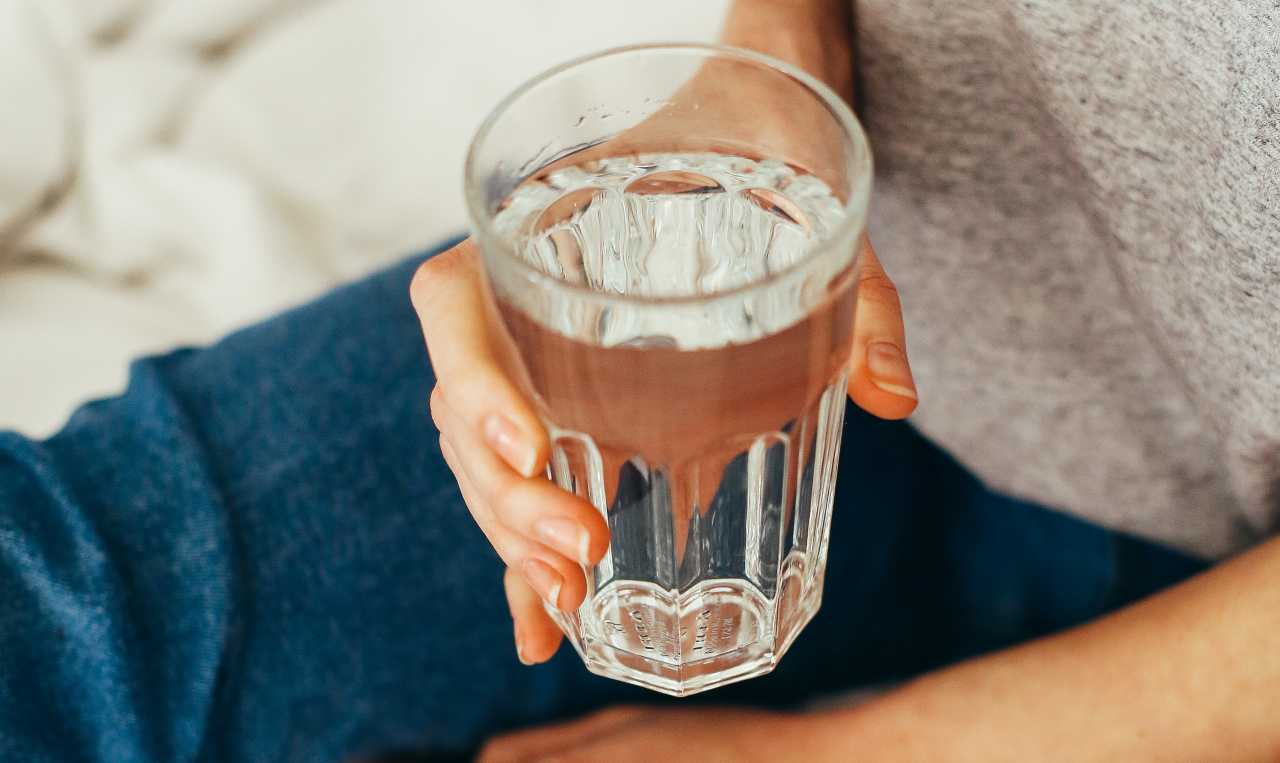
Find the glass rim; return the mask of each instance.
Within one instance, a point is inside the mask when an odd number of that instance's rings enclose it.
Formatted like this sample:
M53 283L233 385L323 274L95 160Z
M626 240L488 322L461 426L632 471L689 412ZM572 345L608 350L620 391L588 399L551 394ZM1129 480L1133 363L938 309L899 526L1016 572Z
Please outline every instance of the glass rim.
M854 228L864 228L874 172L873 159L865 131L849 105L827 85L801 69L777 58L751 50L717 43L675 42L657 42L618 46L576 57L540 72L516 87L489 112L471 140L464 164L464 195L469 216L483 256L500 243L501 259L518 270L530 281L549 289L567 291L591 301L615 304L655 306L709 303L762 290L831 256L836 249L829 244L845 239ZM698 294L653 296L615 293L569 282L540 270L515 253L513 242L494 228L494 214L488 210L484 190L487 184L476 175L479 151L497 123L517 101L539 86L568 71L596 61L636 53L687 53L707 57L734 58L772 70L794 80L819 101L836 120L845 139L862 159L854 171L848 197L842 206L843 217L825 236L811 244L807 255L781 269L756 280L727 289ZM564 156L554 156L525 177L530 177ZM601 145L621 133L616 133L594 145Z

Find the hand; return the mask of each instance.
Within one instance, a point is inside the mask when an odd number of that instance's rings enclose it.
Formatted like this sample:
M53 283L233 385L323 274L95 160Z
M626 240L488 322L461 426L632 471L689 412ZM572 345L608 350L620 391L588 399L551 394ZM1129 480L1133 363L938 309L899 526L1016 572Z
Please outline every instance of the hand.
M696 707L673 709L634 707L615 707L573 721L503 735L490 740L478 757L479 763L571 762L648 763L655 761L698 761L704 763L799 760L816 761L836 757L814 747L808 727L812 721L808 716L745 709Z

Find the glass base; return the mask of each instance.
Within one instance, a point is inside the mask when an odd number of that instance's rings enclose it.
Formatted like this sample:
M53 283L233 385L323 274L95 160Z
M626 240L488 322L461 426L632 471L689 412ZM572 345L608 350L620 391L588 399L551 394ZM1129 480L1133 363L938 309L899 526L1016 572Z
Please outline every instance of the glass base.
M807 569L803 552L793 552L786 562L777 598L769 602L750 585L739 579L708 580L684 592L667 591L651 584L628 581L613 584L596 593L581 611L588 614L587 623L600 623L600 629L584 628L581 614L549 610L591 673L635 684L672 696L682 697L770 673L821 606L823 569Z
M586 434L553 429L552 476L561 487L590 501L610 522L610 550L598 564L586 570L587 596L577 611L551 613L592 672L681 697L769 672L820 607L846 393L843 368L819 396L779 429L718 442L694 459L655 464L637 455L602 448Z

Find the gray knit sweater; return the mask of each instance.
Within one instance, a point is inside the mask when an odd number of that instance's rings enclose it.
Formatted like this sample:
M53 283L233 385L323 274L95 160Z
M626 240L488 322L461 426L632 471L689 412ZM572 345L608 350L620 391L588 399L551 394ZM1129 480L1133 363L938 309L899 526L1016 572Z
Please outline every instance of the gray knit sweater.
M1070 0L856 0L855 20L861 115L869 130L879 167L871 227L873 241L904 296L911 358L923 399L916 423L994 487L1202 554L1220 558L1280 531L1280 4L1274 0Z

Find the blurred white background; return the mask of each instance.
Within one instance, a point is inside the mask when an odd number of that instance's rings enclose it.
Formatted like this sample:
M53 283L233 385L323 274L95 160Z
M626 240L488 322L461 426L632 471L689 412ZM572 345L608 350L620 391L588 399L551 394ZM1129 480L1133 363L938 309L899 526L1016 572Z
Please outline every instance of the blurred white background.
M460 168L471 133L500 97L538 70L586 52L629 42L713 39L728 0L166 0L0 0L0 400L0 426L39 436L54 431L78 402L121 390L130 358L184 344L203 343L464 229Z

